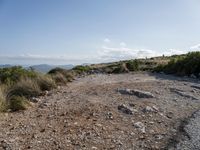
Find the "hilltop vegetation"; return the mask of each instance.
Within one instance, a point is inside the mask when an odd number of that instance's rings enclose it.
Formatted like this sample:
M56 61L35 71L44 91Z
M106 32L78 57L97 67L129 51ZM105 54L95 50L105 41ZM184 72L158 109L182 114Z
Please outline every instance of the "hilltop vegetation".
M60 68L56 68L51 70L46 74L42 74L34 71L35 70L27 70L19 66L12 67L6 68L0 68L0 110L3 111L11 110L14 111L21 110L25 109L30 106L30 99L41 95L45 92L55 88L59 85L64 85L72 81L76 77L96 73L116 74L121 73L125 73L135 71L151 71L162 72L179 75L186 76L195 75L196 77L200 77L200 52L192 52L185 55L176 55L169 57L158 57L147 59L141 59L131 60L109 63L98 64L94 64L89 66L82 66L80 65L68 70Z
M191 52L185 55L175 56L171 57L171 58L168 64L166 65L160 65L154 69L156 70L154 71L164 72L170 74L174 74L182 76L189 76L193 75L197 77L200 77L200 52Z

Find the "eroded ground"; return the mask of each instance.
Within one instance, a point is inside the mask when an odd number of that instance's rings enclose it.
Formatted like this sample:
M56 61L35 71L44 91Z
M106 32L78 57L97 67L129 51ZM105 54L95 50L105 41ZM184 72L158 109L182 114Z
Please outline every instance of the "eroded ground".
M101 74L88 76L83 78L79 78L67 85L50 92L46 95L39 98L39 102L33 105L33 107L23 112L1 114L0 127L0 149L26 149L43 150L41 149L51 150L61 149L68 150L73 149L77 150L82 149L91 149L95 150L100 149L138 150L154 149L156 150L173 148L181 134L180 127L182 122L194 112L200 108L200 89L190 86L199 84L197 80L193 80L185 78L181 78L159 74L141 73L130 74L108 75ZM119 93L117 89L135 89L149 92L153 94L155 98L140 98L134 95L124 94ZM118 106L126 106L132 113L128 113Z

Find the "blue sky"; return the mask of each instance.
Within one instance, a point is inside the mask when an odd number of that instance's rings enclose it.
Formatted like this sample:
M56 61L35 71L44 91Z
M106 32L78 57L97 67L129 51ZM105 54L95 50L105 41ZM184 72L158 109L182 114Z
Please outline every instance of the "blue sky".
M185 53L194 50L200 50L200 0L108 0L16 0L0 0L0 64L38 64L42 63L55 64L70 64L93 63L113 61L141 57L150 57L165 54L165 55Z

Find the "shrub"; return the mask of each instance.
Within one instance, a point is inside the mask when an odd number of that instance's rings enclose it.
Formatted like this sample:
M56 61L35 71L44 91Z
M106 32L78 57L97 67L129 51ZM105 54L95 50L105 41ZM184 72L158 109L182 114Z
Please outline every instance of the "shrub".
M37 76L36 72L28 70L25 69L20 66L14 66L16 67L5 68L1 68L0 71L0 79L1 83L7 84L11 84L15 83L21 79L22 78L33 78Z
M38 75L36 79L35 79L39 86L42 91L49 90L50 90L56 87L55 81L49 76L47 75Z
M7 94L7 99L9 99L13 96L23 96L27 98L29 98L35 96L39 96L41 92L41 90L38 84L35 80L29 78L26 78L22 79L14 85L9 87Z
M139 69L139 64L138 60L134 60L132 61L128 61L126 64L127 67L129 71L138 71Z
M13 111L23 110L27 109L28 106L30 106L30 104L28 100L24 97L18 96L14 96L10 98L9 101L9 109L11 109Z
M68 82L71 82L74 78L75 75L74 71L70 70L68 70L60 68L56 68L51 70L47 73L52 76L52 77L55 81L57 83L61 83L63 82L64 84Z
M48 74L55 74L60 73L64 75L65 74L69 72L65 69L57 67L58 68L55 68L49 71Z
M59 73L55 73L57 74L53 74L51 75L53 79L57 85L63 85L67 83L68 82L67 78L65 78L63 74Z
M161 64L159 65L152 70L156 72L161 72L165 69L163 68L166 66Z
M78 73L87 72L91 70L91 67L89 66L85 66L79 65L75 67L71 70L74 70L78 72Z
M125 63L121 63L123 64L120 64L113 69L112 73L125 73L130 71L128 70L127 67Z
M186 75L190 75L193 74L197 76L199 76L200 70L200 52L191 52L185 55L179 56L173 56L167 65L160 67L162 66L157 66L159 67L155 68L155 71L162 71L166 73L173 74L182 75L182 76Z

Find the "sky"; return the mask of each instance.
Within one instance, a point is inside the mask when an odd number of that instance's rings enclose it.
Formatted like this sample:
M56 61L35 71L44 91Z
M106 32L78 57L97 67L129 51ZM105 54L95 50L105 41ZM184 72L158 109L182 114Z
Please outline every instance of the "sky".
M182 54L191 51L200 51L200 0L0 0L0 64L17 64L21 65L30 64L70 64L97 63L129 59L150 57L162 55Z

